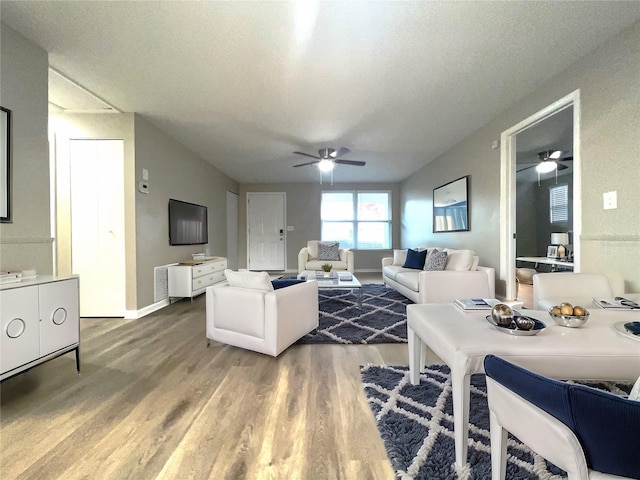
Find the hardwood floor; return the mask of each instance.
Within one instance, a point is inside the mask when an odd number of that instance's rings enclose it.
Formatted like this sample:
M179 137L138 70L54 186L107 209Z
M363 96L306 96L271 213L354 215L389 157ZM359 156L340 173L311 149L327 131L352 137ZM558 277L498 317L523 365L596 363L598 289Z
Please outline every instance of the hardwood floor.
M0 386L0 479L192 479L392 479L394 475L362 389L358 368L365 363L407 365L408 351L406 344L364 345L294 345L276 359L214 342L206 348L204 294L193 301L181 301L139 320L81 318L82 375L76 375L74 354L65 355L3 382Z

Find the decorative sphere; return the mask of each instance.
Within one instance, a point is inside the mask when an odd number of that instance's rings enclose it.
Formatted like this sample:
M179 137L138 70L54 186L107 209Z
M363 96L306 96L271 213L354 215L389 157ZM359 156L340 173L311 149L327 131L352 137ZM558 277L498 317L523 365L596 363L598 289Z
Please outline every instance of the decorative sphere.
M508 305L499 303L494 305L491 311L491 316L494 321L497 325L504 326L508 326L512 324L514 314L512 309Z

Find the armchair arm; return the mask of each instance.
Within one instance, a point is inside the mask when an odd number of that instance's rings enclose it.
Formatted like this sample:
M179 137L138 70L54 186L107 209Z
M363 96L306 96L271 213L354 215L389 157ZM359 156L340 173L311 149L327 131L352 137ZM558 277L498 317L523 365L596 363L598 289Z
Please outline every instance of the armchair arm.
M347 271L354 273L354 254L352 250L348 249L346 249L346 255Z
M316 280L297 284L270 292L265 295L265 343L273 346L273 351L267 352L275 357L301 337L318 327L319 321L318 298L318 286Z
M302 273L306 268L306 264L308 260L309 255L307 247L303 247L300 251L298 255L298 273Z
M386 257L382 258L382 267L384 268L385 266L392 265L393 263L393 257Z

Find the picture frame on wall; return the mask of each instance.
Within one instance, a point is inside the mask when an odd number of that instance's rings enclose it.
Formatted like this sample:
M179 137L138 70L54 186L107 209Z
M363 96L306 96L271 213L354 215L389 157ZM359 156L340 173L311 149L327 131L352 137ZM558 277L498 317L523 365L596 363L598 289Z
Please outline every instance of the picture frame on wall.
M548 246L547 253L547 258L554 258L552 259L558 258L558 246Z
M3 107L0 107L0 222L11 222L11 178L10 174L11 160L11 111Z
M468 202L469 190L469 175L457 179L439 187L433 189L433 232L457 232L470 230L469 217L469 206Z

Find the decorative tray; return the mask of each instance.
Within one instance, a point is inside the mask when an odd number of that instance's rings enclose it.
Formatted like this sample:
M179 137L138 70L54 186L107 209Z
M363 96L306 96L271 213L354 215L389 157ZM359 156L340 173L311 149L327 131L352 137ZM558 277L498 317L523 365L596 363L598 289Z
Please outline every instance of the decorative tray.
M625 324L631 322L621 321L620 322L616 322L613 326L613 328L625 337L633 339L637 341L640 341L640 335L638 335L634 334L625 328Z
M517 329L513 323L507 327L498 325L494 322L490 315L486 315L485 319L500 332L516 336L529 336L536 335L545 329L546 327L545 323L537 319L530 317L526 317L535 322L534 327L530 330L525 330Z

